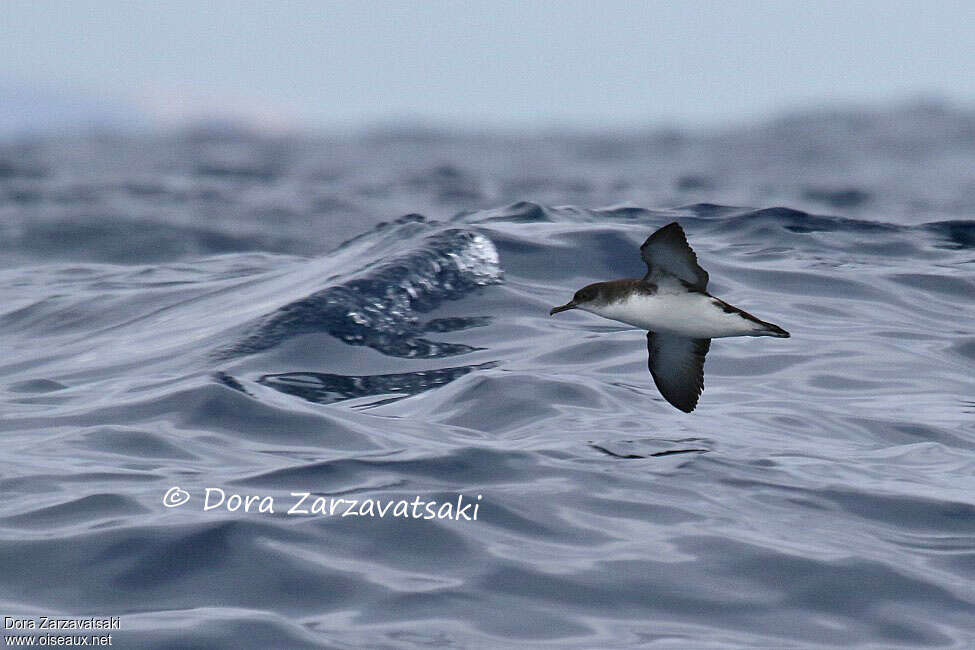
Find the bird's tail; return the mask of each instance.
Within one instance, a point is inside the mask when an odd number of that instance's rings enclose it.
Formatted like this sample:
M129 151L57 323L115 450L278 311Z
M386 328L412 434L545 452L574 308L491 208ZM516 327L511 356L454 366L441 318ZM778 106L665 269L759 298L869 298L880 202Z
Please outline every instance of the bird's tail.
M769 336L781 338L790 338L790 333L777 325L763 321L761 323L764 329L759 330L754 334L757 336Z

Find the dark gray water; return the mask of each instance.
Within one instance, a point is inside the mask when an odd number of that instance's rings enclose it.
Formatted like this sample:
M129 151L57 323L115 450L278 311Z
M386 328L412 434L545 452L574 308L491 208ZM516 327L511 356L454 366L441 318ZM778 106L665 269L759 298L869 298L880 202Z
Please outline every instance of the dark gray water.
M975 639L975 114L922 104L872 113L815 113L709 134L670 132L496 136L386 130L344 139L273 138L211 128L157 139L115 136L7 142L0 147L0 436L0 609L5 617L120 615L115 646L144 648L569 647L972 647ZM791 339L720 339L712 344L700 406L689 416L664 403L647 372L644 334L580 312L549 318L548 309L588 282L643 274L637 248L650 231L679 220L711 277L711 293L791 331ZM418 517L375 509L404 500L457 504L478 505L477 520ZM205 488L274 499L274 512L203 510ZM348 500L332 514L286 514L300 498L291 493ZM179 508L162 505L175 485L192 496ZM352 499L374 515L341 516Z

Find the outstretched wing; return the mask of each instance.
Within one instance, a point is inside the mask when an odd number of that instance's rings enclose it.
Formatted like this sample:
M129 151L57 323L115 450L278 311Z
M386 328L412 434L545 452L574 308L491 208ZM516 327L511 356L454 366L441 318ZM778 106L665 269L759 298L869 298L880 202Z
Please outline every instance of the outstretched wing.
M696 255L689 245L684 232L677 222L673 222L651 234L641 247L641 255L648 267L648 272L644 278L645 281L656 282L663 275L673 275L686 282L696 289L705 292L709 278L708 273L699 266Z
M694 410L704 386L703 369L705 358L711 343L711 339L696 339L669 334L651 332L647 334L649 358L648 363L649 369L656 385L662 395L670 404L683 411L689 413Z

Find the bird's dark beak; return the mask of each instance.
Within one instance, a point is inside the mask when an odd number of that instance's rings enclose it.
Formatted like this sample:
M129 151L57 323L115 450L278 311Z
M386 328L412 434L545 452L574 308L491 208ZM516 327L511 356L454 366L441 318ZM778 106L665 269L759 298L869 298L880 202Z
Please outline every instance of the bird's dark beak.
M564 305L552 308L550 311L550 315L554 315L557 313L572 309L577 307L577 303L575 301L571 301Z

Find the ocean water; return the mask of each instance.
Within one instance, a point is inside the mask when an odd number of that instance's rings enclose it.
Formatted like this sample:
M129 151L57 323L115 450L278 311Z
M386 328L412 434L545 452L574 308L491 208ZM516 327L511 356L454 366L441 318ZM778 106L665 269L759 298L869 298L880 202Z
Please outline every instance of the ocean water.
M0 148L0 613L11 618L119 616L113 646L140 648L611 648L974 647L975 628L975 114L936 104L860 112L813 112L711 132L468 134L401 128L341 137L276 137L213 127L154 137L111 135L6 141ZM718 296L792 332L792 339L715 339L706 364L705 390L695 413L683 414L663 401L647 372L645 334L584 313L547 314L587 282L643 275L637 247L652 230L675 220L683 226Z

